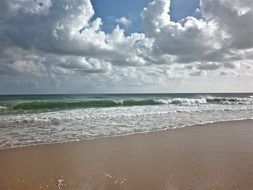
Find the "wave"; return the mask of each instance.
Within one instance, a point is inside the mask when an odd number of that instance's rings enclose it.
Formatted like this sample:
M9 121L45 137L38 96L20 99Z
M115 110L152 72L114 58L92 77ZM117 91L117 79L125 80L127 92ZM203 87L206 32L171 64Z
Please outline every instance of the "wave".
M125 100L121 101L107 100L101 100L99 101L88 101L68 102L24 102L18 103L14 106L13 107L14 110L23 109L21 110L26 110L45 109L59 109L78 108L93 108L110 107L129 106L138 106L149 105L153 105L158 104L152 100Z
M189 105L206 104L221 104L226 105L239 104L243 104L247 105L249 104L253 104L253 97L244 98L236 97L204 97L202 98L182 98L164 99L158 99L154 100L156 103L161 104L170 104L185 105Z
M253 98L249 97L250 98L246 98L232 97L210 97L206 98L207 103L213 103L228 104L248 104L253 102Z
M228 97L203 97L199 98L181 98L159 99L143 99L139 100L135 99L119 100L102 100L68 101L42 101L24 102L20 102L11 107L15 110L25 110L56 109L63 109L86 108L99 108L109 107L132 106L138 106L155 105L159 105L163 104L168 105L177 105L192 106L202 104L221 104L226 105L241 104L246 105L253 104L253 98L249 97L250 98Z
M157 99L153 101L159 104L171 104L186 105L201 104L203 104L207 103L206 99L204 98L197 99L181 98L176 98L172 99Z

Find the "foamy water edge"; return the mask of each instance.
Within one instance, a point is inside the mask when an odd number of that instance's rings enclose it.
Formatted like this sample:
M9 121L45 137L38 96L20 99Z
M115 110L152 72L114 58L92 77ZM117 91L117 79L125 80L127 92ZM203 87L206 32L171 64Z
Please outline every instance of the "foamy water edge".
M186 125L181 126L172 128L168 128L164 129L149 131L137 132L126 134L117 135L107 136L102 136L87 138L80 139L74 140L59 141L42 143L37 143L25 145L21 145L9 147L0 147L0 151L3 151L13 149L17 149L21 148L37 146L52 145L70 143L76 143L82 141L87 141L99 139L109 138L122 137L134 135L143 134L155 133L158 132L167 131L189 127L200 127L204 125L219 123L223 122L242 121L247 121L247 120L251 121L252 120L253 122L253 117L251 118L244 118L236 119L211 121L201 123Z

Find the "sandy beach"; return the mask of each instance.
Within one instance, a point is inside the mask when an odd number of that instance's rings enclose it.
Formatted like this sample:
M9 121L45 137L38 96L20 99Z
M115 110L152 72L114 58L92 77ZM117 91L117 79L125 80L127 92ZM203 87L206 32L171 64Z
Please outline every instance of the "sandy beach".
M205 190L209 189L222 190L253 190L253 120L239 121L223 122L196 126L151 133L89 140L84 140L77 142L47 145L42 145L19 148L0 150L0 190L25 190L48 189L88 190L92 189L111 190L126 189L135 190L156 190L160 189L171 190Z

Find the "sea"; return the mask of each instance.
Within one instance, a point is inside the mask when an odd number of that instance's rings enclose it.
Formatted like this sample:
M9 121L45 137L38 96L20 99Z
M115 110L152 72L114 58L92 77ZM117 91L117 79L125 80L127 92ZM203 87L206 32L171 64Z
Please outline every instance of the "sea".
M175 94L78 94L44 95L0 95L0 149L4 149L18 147L43 144L59 143L87 139L100 138L150 132L154 131L169 130L200 124L234 120L253 119L253 93L228 93L206 94L208 93L180 94Z

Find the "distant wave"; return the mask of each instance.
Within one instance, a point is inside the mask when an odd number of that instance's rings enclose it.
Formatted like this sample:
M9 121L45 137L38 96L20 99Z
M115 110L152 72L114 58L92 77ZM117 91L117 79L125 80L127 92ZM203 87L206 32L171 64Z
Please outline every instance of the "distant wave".
M253 98L251 97L247 98L231 97L210 97L206 99L207 101L207 103L214 103L229 104L248 104L253 102Z
M29 110L52 109L63 109L86 108L97 108L110 107L131 106L135 106L156 105L165 104L167 105L172 104L181 105L185 105L212 104L223 104L227 105L238 104L245 104L245 105L253 103L253 98L249 97L248 98L230 97L205 97L201 98L181 98L159 99L148 99L138 100L134 99L122 100L97 100L75 101L42 101L24 102L20 102L12 106L12 109L17 110Z
M174 98L172 99L159 99L153 100L157 103L162 104L171 104L186 105L202 104L208 103L207 102L205 98L196 99L198 98L193 99L192 97L192 99L188 98Z
M129 106L138 106L149 105L153 105L158 104L154 101L152 100L125 100L121 101L109 100L100 100L96 101L88 101L68 102L25 102L17 103L14 107L13 105L13 109L17 110L18 109L28 110L39 109L59 109L78 108L90 108L109 107Z
M252 104L253 102L253 97L244 98L234 97L207 97L203 98L182 98L164 99L159 99L153 100L157 103L162 104L169 104L188 105L205 104L209 103L210 104L221 104L225 105L240 104L246 104L244 105Z

